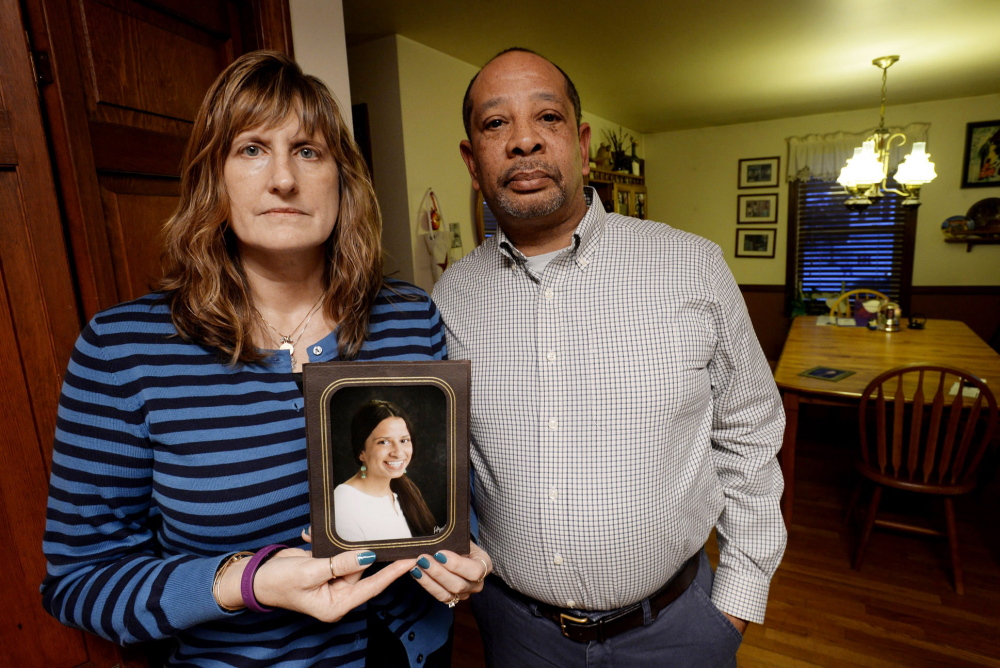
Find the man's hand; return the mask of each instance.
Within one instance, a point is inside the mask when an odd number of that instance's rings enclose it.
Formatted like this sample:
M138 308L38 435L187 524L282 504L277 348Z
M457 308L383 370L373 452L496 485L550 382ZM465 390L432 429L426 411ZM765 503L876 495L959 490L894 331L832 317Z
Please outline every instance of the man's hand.
M726 617L740 633L742 636L745 632L748 626L748 622L744 620L735 617L724 612L723 613Z

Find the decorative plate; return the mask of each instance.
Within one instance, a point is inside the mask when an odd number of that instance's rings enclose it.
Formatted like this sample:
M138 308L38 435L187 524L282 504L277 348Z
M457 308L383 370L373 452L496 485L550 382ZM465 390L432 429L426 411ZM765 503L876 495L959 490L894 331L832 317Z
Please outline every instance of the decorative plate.
M974 221L975 229L980 230L984 228L1000 228L1000 197L989 197L981 200L972 205L967 213L967 217Z
M949 237L960 236L967 232L972 230L976 227L976 223L969 216L950 216L941 224L941 228L944 234Z

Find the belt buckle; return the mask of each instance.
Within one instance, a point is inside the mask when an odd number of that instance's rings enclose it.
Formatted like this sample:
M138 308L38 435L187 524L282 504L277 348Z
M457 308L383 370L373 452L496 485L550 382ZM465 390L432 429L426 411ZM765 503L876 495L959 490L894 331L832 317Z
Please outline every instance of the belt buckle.
M560 615L560 627L564 637L570 638L568 631L566 627L566 622L568 621L579 624L587 624L591 623L589 619L586 618L574 617L561 612Z

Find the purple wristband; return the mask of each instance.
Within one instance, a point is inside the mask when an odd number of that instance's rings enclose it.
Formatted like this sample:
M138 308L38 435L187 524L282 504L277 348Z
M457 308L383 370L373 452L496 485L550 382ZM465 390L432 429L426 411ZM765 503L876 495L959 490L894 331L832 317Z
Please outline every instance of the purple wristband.
M257 552L250 559L243 571L241 579L241 593L243 601L249 610L259 613L271 612L274 609L264 607L259 604L254 595L253 586L254 579L257 571L264 561L270 557L276 551L287 548L287 545L277 544L273 544L265 547Z

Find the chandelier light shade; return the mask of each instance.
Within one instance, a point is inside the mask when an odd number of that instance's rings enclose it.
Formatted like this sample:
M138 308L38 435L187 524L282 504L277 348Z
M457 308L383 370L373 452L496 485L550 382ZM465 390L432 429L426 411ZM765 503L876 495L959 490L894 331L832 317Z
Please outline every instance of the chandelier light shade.
M899 166L893 178L902 186L903 190L887 188L889 152L892 142L898 140L899 145L905 144L907 138L901 133L891 134L885 127L885 115L887 80L887 69L899 60L899 56L886 56L872 60L873 64L882 70L883 79L879 126L861 147L855 148L853 157L849 158L838 179L848 195L844 206L853 211L862 211L889 192L904 197L902 206L913 209L920 205L919 192L921 187L936 177L934 165L929 159L925 142L914 142L911 152Z

